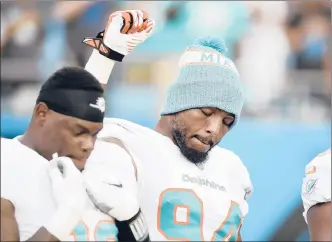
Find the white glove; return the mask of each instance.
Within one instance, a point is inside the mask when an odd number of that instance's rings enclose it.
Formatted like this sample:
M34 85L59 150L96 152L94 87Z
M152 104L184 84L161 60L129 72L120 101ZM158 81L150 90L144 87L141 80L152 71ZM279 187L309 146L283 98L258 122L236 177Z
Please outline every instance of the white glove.
M155 21L151 19L147 19L147 24L143 31L139 32L134 31L142 28L143 24L143 11L139 10L128 10L126 11L118 11L111 14L108 21L105 31L99 33L96 38L85 38L82 42L100 51L99 53L113 60L121 62L123 58L141 43L142 43L149 37L153 30L155 25ZM120 33L123 26L123 13L130 13L133 18L133 25L131 31L127 34Z
M80 221L88 198L86 192L82 174L75 166L72 160L67 157L56 157L50 161L49 168L49 175L52 183L53 193L55 199L58 207L54 215L49 223L45 227L48 231L60 240L66 240L72 231L79 222Z
M85 180L87 192L92 202L103 212L120 221L128 220L135 216L139 212L139 207L137 195L136 191L133 189L129 189L118 181L111 182L108 178L106 182L99 178L91 179L91 178Z
M108 178L106 182L101 179L87 179L86 182L87 192L91 200L97 208L115 219L115 223L118 229L118 241L150 241L147 224L143 215L139 208L139 205L136 190L132 189L129 189L118 181L110 181Z

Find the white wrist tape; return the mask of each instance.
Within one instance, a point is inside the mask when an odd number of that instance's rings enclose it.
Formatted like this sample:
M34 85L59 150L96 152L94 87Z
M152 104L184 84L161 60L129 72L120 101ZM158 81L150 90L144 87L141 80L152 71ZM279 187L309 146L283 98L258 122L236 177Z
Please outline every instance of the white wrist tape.
M102 84L107 84L115 63L116 62L102 55L96 50L94 49L85 67L85 71L86 70L96 77L97 80Z
M62 207L60 207L55 213L54 215L48 223L44 226L50 233L61 241L65 241L67 240L74 229L80 221L81 219L81 214L78 213L73 209Z

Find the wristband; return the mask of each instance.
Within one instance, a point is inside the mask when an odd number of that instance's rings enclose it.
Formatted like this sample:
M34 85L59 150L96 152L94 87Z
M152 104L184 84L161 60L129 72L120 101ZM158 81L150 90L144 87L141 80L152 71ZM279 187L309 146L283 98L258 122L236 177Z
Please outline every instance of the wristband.
M118 241L146 241L144 242L150 241L148 230L148 228L144 217L140 209L137 214L130 219L129 220L121 221L115 220L115 223L118 229Z
M115 61L122 62L124 55L120 53L113 50L106 45L103 40L104 34L105 31L101 31L103 32L98 33L96 37L95 38L89 37L90 38L86 38L81 42L88 45L99 51L100 54L110 59Z

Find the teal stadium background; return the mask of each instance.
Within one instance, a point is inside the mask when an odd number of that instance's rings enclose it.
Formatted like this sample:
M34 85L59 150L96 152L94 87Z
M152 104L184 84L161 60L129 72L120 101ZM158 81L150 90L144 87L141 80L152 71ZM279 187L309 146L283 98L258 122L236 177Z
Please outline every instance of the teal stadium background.
M107 116L127 119L152 129L158 118L168 85L175 79L178 70L176 64L181 51L198 37L209 35L225 38L229 49L228 54L237 65L245 87L246 101L239 124L221 141L220 146L230 149L240 156L251 175L254 191L249 200L249 212L242 229L243 241L308 241L308 232L302 215L301 188L305 165L319 153L330 147L331 125L331 75L328 42L331 37L331 10L326 1L284 2L252 2L248 1L224 2L146 2L142 1L94 2L17 2L1 2L1 137L12 138L23 133L27 126L39 87L52 72L64 65L84 66L91 51L80 43L84 36L93 36L103 29L108 14L117 10L143 8L156 20L157 26L155 33L120 64L116 65L109 82Z

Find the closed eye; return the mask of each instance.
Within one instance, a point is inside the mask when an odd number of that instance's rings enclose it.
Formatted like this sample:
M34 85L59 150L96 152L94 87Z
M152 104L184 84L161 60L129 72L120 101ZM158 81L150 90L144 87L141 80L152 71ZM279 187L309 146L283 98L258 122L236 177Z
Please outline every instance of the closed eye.
M83 130L82 130L75 132L75 135L79 136L80 135L86 134L87 132Z
M208 111L204 109L200 109L203 114L208 117L209 116L213 113L212 111Z
M228 127L230 127L234 122L234 118L230 116L228 116L223 119L223 123Z
M89 134L90 132L87 128L80 126L82 125L76 125L78 126L74 128L74 133L77 137L78 136L86 134Z

